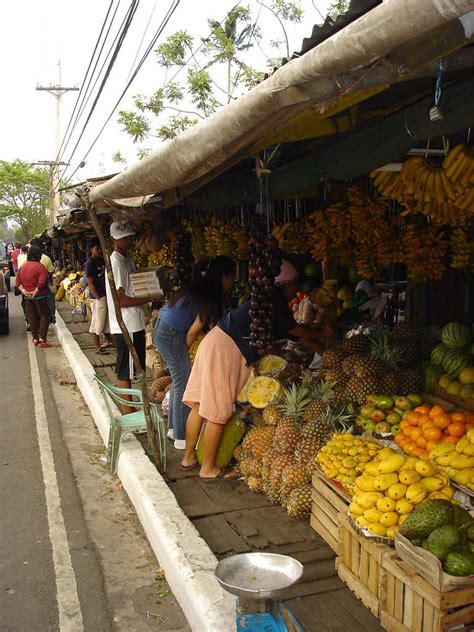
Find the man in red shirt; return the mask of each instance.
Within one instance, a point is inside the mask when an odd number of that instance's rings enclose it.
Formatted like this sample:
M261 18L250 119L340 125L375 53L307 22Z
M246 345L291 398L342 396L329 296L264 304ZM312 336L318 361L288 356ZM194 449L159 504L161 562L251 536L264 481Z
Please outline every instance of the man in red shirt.
M15 249L12 251L10 256L15 276L16 276L18 269L18 257L21 252L22 243L20 241L16 241L15 244Z

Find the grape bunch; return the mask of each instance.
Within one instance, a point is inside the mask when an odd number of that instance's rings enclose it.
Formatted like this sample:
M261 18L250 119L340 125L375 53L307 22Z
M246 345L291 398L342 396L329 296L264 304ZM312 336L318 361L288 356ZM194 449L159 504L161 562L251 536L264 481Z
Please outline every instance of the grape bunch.
M193 260L192 249L192 239L189 233L183 231L178 233L176 241L176 262L173 275L172 276L172 280L177 286L181 286L190 282L192 274Z
M281 256L276 238L271 235L267 237L264 229L254 228L249 243L249 282L251 290L250 315L251 319L250 330L250 347L256 350L262 356L267 353L274 338L273 325L273 316L272 291L274 287L274 277L279 274L281 263Z

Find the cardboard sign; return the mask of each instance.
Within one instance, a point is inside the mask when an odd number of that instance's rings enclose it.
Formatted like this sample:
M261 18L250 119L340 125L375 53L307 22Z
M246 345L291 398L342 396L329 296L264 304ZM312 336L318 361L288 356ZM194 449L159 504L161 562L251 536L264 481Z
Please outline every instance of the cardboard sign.
M133 273L130 276L133 294L134 297L155 297L162 294L157 269L150 270Z

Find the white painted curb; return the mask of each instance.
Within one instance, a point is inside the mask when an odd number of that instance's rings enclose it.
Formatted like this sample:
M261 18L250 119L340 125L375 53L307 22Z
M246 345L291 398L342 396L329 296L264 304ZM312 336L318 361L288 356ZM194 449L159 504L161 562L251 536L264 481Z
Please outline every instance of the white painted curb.
M197 632L232 632L235 628L235 599L221 588L214 576L217 559L177 503L176 499L160 474L147 457L138 441L130 434L122 443L119 456L117 473L135 509L161 567L165 570L166 578L192 629ZM56 334L76 378L78 386L90 410L103 441L107 446L109 426L107 411L97 384L93 379L94 369L60 316L56 311Z

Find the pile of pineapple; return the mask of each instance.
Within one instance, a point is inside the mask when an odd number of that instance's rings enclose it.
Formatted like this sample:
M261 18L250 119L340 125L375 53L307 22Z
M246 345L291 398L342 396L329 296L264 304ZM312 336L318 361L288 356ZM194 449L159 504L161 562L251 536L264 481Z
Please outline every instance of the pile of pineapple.
M327 350L324 354L321 375L321 379L334 382L339 398L361 405L366 401L367 396L373 393L382 393L403 395L423 391L423 373L419 365L420 360L427 359L436 341L425 335L421 327L404 323L396 324L392 333L382 329L373 331L362 326L346 333L341 350Z
M277 403L272 403L265 407L262 414L264 425L251 429L234 453L240 472L252 491L263 493L274 503L283 505L291 517L301 519L309 516L311 505L311 477L317 466L315 458L319 451L331 438L336 430L347 429L352 423L354 415L344 404L339 404L332 384L327 382L318 383L305 378L300 385L294 384L284 390L282 399Z

